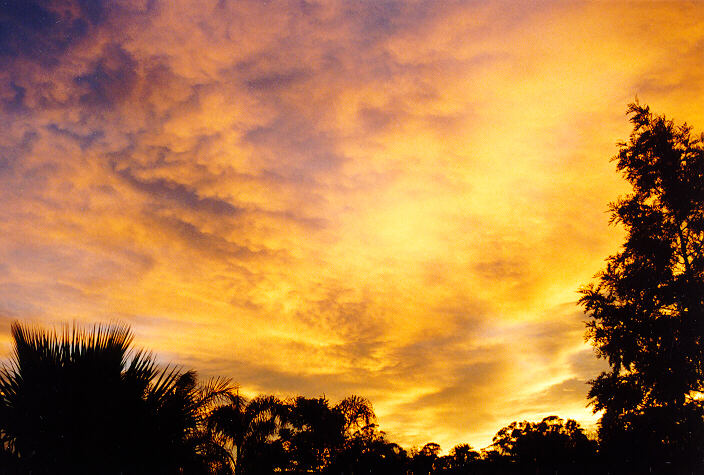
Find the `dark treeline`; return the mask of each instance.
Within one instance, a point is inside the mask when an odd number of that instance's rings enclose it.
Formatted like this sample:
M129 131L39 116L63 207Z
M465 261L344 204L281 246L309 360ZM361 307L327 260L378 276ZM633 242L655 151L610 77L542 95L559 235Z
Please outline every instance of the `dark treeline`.
M225 379L200 383L192 371L158 368L152 355L131 349L132 333L123 325L96 326L88 330L73 327L57 332L15 323L12 327L15 353L0 373L0 425L2 473L39 474L142 474L165 473L219 474L312 473L348 474L509 473L585 473L598 462L596 442L589 440L576 422L551 416L538 423L516 422L500 430L491 446L479 452L464 443L453 448L448 455L440 456L440 445L431 442L418 449L405 450L379 430L370 400L354 395L333 404L325 398L294 397L287 400L263 395L247 400Z
M687 474L704 473L704 135L693 136L690 128L652 114L649 109L636 103L628 106L634 128L628 143L621 143L616 163L633 191L611 204L612 222L623 225L626 239L620 251L606 260L606 268L596 276L596 282L583 288L581 302L588 318L586 335L599 356L606 359L610 368L592 380L587 402L602 413L596 438L591 440L577 422L552 416L536 422L514 422L498 431L490 446L478 451L466 444L457 445L442 457L440 446L433 442L406 451L379 430L370 401L354 395L335 403L323 398L294 397L284 401L273 396L243 397L228 380L198 381L194 372L158 367L152 354L131 349L132 333L123 325L97 326L87 330L66 327L59 333L13 323L14 353L0 371L0 474L265 474L269 473L390 474Z

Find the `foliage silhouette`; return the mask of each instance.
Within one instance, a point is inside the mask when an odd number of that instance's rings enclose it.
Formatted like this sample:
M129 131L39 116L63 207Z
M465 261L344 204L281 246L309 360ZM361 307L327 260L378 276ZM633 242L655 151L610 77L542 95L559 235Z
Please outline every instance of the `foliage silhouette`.
M215 408L209 413L207 425L210 429L224 445L230 449L233 470L236 475L244 473L264 473L272 471L276 468L285 465L285 456L283 446L277 438L285 412L285 408L282 402L273 396L261 396L248 400L239 394L229 394L228 403Z
M344 415L334 407L330 407L329 401L325 398L307 398L299 396L289 403L286 418L286 426L280 430L281 438L289 458L288 468L299 471L312 471L321 472L329 466L335 453L344 444L346 421Z
M227 454L208 435L205 429L202 409L231 389L226 381L216 381L206 387L198 386L194 372L181 372L174 368L159 370L151 354L131 350L132 332L124 325L98 325L89 330L64 327L61 333L29 327L14 322L11 329L14 345L12 358L0 371L0 435L5 457L10 463L3 466L8 473L163 473L207 473L220 467Z
M152 354L131 349L133 336L127 325L99 325L87 330L68 326L58 333L15 323L12 327L14 354L0 370L0 473L205 474L327 473L346 474L515 473L510 457L537 460L535 454L548 447L566 454L577 446L550 439L556 434L581 443L583 434L574 421L549 418L540 423L522 423L509 428L523 430L505 453L494 450L481 455L466 444L457 445L448 456L440 456L440 446L432 442L409 454L379 431L370 401L353 395L332 406L326 398L297 397L285 403L271 395L245 399L227 380L217 379L200 385L194 372L173 368L159 369ZM535 433L541 435L542 444L527 444ZM495 448L509 446L497 441Z
M410 462L412 472L417 475L434 473L436 469L440 468L438 463L439 457L439 453L441 449L440 445L434 442L428 442L420 450L412 454L412 458Z
M11 329L15 345L12 358L0 370L0 473L209 474L324 473L351 474L516 473L511 462L530 460L540 469L579 460L580 447L593 448L576 423L552 417L538 423L515 423L498 434L492 451L480 454L464 443L457 446L446 456L440 456L440 446L432 442L409 454L379 431L370 401L353 395L332 406L327 399L298 397L286 402L269 395L246 399L226 380L218 379L199 385L194 372L158 368L152 354L131 349L132 333L126 325L99 325L87 330L65 327L60 333L14 324ZM547 451L559 452L562 458L553 456L548 462Z
M377 430L376 424L368 424L347 437L342 447L337 450L331 463L327 470L328 473L340 474L373 473L394 475L395 474L406 474L407 456L406 451L396 444L387 440L385 434Z
M560 468L564 470L569 467L569 473L578 473L583 467L593 464L596 453L596 444L585 435L583 430L576 421L569 419L565 421L556 416L548 416L538 423L530 422L514 422L500 430L493 439L492 447L502 456L517 464L519 469L532 473L539 472L552 473Z
M472 464L474 462L479 459L480 453L474 450L469 444L464 443L456 445L451 451L443 465L446 469L460 472L469 468Z
M350 437L374 423L376 419L371 402L367 399L356 395L352 395L344 399L337 404L335 408L344 417L344 432L346 436Z
M616 159L617 167L632 186L633 191L610 205L612 222L622 224L626 232L626 239L620 252L608 258L606 268L597 275L597 282L582 289L581 302L590 318L587 334L599 356L607 359L611 369L592 381L589 397L595 411L604 410L599 433L604 453L640 468L680 464L679 469L703 469L704 446L701 442L704 425L701 395L704 388L704 191L704 151L701 137L694 137L688 125L677 126L663 116L652 115L648 107L634 102L628 109L634 128L628 143L622 143Z

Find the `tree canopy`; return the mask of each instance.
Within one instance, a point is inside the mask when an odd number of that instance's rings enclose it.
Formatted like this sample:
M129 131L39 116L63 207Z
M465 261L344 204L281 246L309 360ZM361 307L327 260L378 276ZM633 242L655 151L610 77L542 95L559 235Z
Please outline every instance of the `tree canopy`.
M617 168L632 187L632 192L610 204L611 220L625 228L625 241L620 251L607 259L606 268L598 274L596 282L582 289L581 303L589 317L587 336L596 349L599 356L607 359L611 368L592 381L589 397L595 411L603 410L600 437L619 446L617 450L621 455L628 454L628 447L643 449L642 444L633 444L636 439L650 438L647 452L632 452L632 459L652 458L674 462L692 456L701 460L703 444L694 435L702 432L702 406L700 397L704 388L704 221L704 153L702 135L695 136L687 124L677 125L663 116L654 115L647 107L634 102L628 109L634 128L628 142L621 144L616 160Z
M583 430L577 422L571 419L566 421L556 416L549 416L538 422L514 422L508 426L501 429L493 439L493 448L517 464L530 467L534 470L536 466L549 467L562 467L567 466L582 467L592 462L595 451L594 443L586 436Z

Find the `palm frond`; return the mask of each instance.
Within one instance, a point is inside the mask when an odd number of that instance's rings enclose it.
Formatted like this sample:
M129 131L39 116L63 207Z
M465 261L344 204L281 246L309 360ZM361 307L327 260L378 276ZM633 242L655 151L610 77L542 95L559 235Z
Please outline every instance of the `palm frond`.
M16 322L11 327L14 346L10 360L0 366L0 450L11 455L29 471L33 468L50 466L58 473L89 473L87 466L123 467L116 471L153 473L157 471L203 473L202 469L190 470L211 464L215 473L226 473L231 463L227 444L209 430L205 416L220 402L230 402L234 388L228 380L214 380L200 386L195 372L182 370L175 366L159 367L152 352L131 349L133 334L127 325L117 323L99 324L84 328L75 324L49 330Z

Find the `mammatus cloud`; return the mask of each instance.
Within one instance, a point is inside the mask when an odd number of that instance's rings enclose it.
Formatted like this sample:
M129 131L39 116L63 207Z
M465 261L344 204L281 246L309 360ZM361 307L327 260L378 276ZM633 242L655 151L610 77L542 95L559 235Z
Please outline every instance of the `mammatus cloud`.
M536 419L551 414L594 422L586 403L587 384L602 368L583 341L583 316L575 305L579 285L586 283L618 245L620 232L607 226L606 205L626 189L608 160L629 131L624 106L636 96L657 110L704 129L702 110L702 14L696 4L603 4L446 2L441 9L434 3L76 1L7 1L0 16L0 108L4 126L0 136L0 308L2 329L13 319L38 321L123 319L135 328L139 342L166 360L239 380L245 391L341 398L353 392L373 399L383 429L405 446L436 440L447 450L461 441L483 448L500 427L520 418Z

